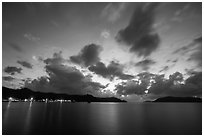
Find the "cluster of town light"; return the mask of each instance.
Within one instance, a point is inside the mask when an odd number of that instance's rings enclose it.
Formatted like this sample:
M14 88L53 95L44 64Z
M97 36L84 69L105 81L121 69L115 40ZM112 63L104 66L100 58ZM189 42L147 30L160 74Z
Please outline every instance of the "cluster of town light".
M35 102L36 100L32 97L29 99L20 100L10 97L9 96L8 100L4 100L6 101L13 102ZM36 101L43 102L47 102L45 103L50 102L62 102L60 103L65 102L73 102L70 100L58 99L54 100L50 100L46 98L47 99L38 100Z

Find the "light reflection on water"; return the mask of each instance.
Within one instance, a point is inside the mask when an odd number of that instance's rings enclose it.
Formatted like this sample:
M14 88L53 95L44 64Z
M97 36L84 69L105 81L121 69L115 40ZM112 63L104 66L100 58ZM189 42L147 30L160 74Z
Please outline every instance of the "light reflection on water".
M25 119L24 129L24 133L27 134L29 134L30 126L31 121L30 123L31 117L31 111L33 102L30 102L29 105L29 107L28 107Z
M55 103L25 102L3 102L2 105L2 128L3 134L77 134L96 134L100 135L103 134L107 135L112 134L178 134L201 134L202 122L202 103L155 103L157 104L149 103L141 103L137 104L131 103L65 103Z
M10 107L11 101L9 101L6 106L6 110L5 108L3 118L3 123L5 123L6 124L8 120L9 113L9 109Z

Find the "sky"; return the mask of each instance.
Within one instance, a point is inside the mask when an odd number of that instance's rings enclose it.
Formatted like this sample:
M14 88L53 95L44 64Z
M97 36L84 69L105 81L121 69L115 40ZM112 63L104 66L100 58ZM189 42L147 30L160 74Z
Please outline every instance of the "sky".
M137 102L156 99L160 97L169 96L183 96L201 97L202 93L202 2L188 3L183 2L181 3L140 3L136 2L132 3L107 3L99 2L93 3L89 2L85 3L80 2L78 3L47 3L26 3L2 2L2 85L11 88L28 88L34 91L75 94L79 95L88 94L101 97L113 96L130 101Z

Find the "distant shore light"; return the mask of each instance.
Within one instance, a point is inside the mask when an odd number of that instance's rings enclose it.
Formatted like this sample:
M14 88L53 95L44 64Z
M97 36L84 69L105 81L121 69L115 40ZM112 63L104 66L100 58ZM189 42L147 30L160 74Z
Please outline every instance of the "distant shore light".
M13 98L11 97L9 97L9 101L13 101Z

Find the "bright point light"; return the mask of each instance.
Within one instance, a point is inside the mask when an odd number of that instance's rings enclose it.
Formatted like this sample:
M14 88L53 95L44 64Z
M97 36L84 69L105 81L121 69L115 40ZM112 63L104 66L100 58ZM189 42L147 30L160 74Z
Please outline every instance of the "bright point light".
M33 97L31 97L30 101L33 101Z
M11 97L9 97L9 101L13 101L13 98Z

